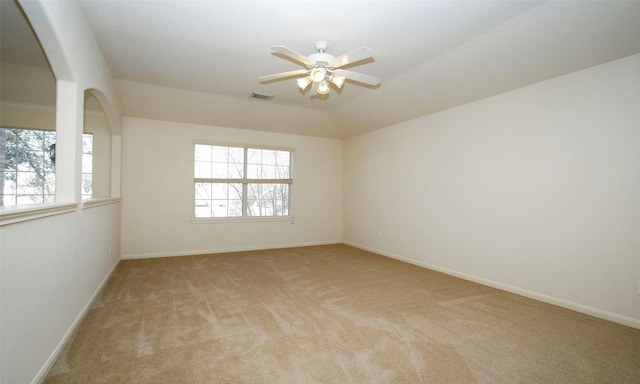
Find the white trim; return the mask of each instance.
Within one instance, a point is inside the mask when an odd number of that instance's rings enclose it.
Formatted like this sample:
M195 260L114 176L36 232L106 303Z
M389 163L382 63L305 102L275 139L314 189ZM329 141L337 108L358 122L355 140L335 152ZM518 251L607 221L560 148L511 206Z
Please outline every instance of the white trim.
M87 209L105 205L116 204L121 202L121 198L117 197L111 197L109 198L95 198L84 200L82 202L82 209Z
M178 252L151 253L145 254L138 254L122 255L120 259L124 260L171 257L184 256L192 256L234 252L253 251L275 249L281 249L313 246L330 245L341 244L342 240L331 240L333 241L299 243L289 244L280 244L264 246L246 247L238 247L217 249L201 250L197 250Z
M75 333L95 301L106 285L119 264L120 260L117 260L107 275L103 280L70 327L33 380L31 384L39 384L43 382L67 344L71 341Z
M577 303L555 297L524 289L472 275L416 260L375 249L354 242L343 241L344 244L405 262L467 280L509 292L543 302L561 307L602 319L610 321L638 329L640 329L640 319L633 318Z
M43 203L41 204L34 204L10 206L5 206L0 208L0 226L8 225L55 215L73 212L78 208L79 203Z
M293 179L261 179L239 178L194 178L194 183L235 183L242 184L240 183L255 184L293 184Z
M270 222L286 222L290 221L294 225L294 216L252 216L248 217L244 216L242 217L232 217L210 218L196 218L192 219L192 224L218 224L241 223L247 223Z

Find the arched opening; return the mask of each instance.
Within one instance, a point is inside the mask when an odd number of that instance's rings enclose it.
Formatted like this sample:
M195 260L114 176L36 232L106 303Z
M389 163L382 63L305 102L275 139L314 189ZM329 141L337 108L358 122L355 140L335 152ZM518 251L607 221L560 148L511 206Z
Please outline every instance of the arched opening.
M84 97L84 119L82 155L82 195L83 199L95 198L105 198L110 197L111 193L112 133L106 116L101 104L96 96L95 91L91 90L85 90Z
M56 133L56 79L38 39L19 4L14 1L0 1L0 23L1 49L0 56L2 60L0 67L0 105L2 109L0 115L0 206L7 206L51 202L55 201L55 171L54 148Z

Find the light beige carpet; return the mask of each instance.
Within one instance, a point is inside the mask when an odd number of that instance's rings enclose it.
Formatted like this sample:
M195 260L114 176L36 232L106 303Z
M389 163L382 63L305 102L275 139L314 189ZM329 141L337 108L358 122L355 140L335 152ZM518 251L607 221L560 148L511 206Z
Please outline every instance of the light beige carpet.
M507 383L640 383L640 330L619 325L342 245L210 255L123 261L47 377L46 383Z

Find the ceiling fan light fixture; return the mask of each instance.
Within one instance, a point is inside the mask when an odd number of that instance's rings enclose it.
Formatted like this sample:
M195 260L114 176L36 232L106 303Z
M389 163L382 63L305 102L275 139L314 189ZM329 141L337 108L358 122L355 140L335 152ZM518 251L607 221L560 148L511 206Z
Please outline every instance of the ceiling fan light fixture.
M326 69L322 67L315 67L310 73L310 77L312 81L317 83L321 82L325 79L326 75Z
M316 53L306 56L283 46L273 46L272 49L288 60L301 64L305 68L258 77L261 83L270 83L278 80L291 78L295 77L301 94L305 94L313 83L318 95L328 95L332 86L338 90L342 89L347 79L353 81L357 84L368 85L372 87L378 87L381 82L375 77L343 68L363 64L372 61L374 53L370 48L362 47L336 57L326 52L328 44L324 41L317 41L316 46ZM327 99L320 97L321 101Z
M322 81L318 86L317 93L323 95L328 94L329 92L329 87L326 81Z
M331 81L333 84L339 88L340 88L344 85L346 78L342 76L338 76L334 75L333 77L332 75Z
M307 77L299 78L297 81L298 87L303 91L312 83L311 78L310 80L309 76L305 76Z

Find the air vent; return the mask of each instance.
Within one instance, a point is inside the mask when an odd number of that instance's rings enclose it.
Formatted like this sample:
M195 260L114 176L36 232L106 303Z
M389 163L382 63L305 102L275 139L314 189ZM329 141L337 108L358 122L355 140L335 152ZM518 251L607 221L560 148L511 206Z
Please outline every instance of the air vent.
M274 98L275 97L274 95L255 93L257 92L253 92L251 96L253 98L259 99L262 100L270 100Z

